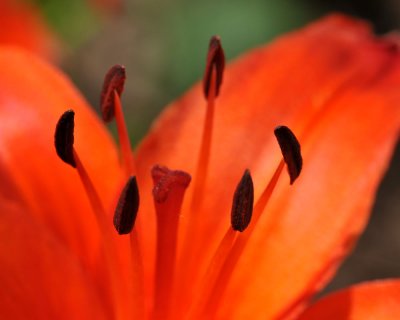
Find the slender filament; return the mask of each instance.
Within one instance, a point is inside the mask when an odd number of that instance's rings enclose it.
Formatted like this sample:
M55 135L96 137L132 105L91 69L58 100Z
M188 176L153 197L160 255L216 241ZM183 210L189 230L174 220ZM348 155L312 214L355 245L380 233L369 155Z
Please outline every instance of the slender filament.
M259 220L271 197L273 191L283 170L285 164L283 160L281 160L271 179L261 195L254 208L252 221L246 231L240 234L236 239L222 266L215 282L211 286L213 287L204 308L202 313L204 317L213 315L217 312L219 303L227 287L237 263Z
M118 93L114 90L115 119L116 119L118 135L120 145L120 149L123 163L125 171L127 176L134 175L136 170L134 157L132 151L131 144L128 132L123 113L121 102Z

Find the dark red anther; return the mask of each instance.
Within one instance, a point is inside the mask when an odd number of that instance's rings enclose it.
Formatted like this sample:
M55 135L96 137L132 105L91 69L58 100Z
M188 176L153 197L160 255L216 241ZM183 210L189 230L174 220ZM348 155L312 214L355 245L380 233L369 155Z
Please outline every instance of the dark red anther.
M302 159L300 143L292 131L288 127L284 126L279 126L275 128L274 132L279 144L285 162L287 166L290 179L290 184L293 184L294 182L300 174L302 167Z
M168 198L170 192L174 187L179 186L185 189L189 186L191 180L191 176L187 173L183 171L175 170L171 170L166 167L157 165L152 168L151 173L154 182L153 195L156 202L161 203L165 202Z
M126 77L125 67L121 65L115 65L110 68L105 77L101 94L100 102L101 108L102 117L105 122L109 122L113 120L115 112L114 99L114 92L115 90L120 97L124 89L124 85Z
M65 111L58 121L56 126L55 133L55 147L57 154L61 160L75 168L76 168L76 164L73 153L74 135L74 116L75 114L73 110Z
M128 180L124 188L121 193L117 206L115 210L113 222L117 232L121 235L130 233L134 225L136 219L140 201L138 188L137 181L135 176L131 176Z
M207 58L205 71L203 79L203 88L206 99L208 98L210 90L211 80L213 70L215 69L216 75L216 86L215 95L218 96L222 82L223 78L223 74L225 65L225 57L220 38L219 36L213 36L210 40L208 53Z
M246 229L249 224L251 220L253 210L254 196L254 188L252 178L249 170L246 169L236 189L234 194L232 207L231 214L231 223L233 230L242 232Z

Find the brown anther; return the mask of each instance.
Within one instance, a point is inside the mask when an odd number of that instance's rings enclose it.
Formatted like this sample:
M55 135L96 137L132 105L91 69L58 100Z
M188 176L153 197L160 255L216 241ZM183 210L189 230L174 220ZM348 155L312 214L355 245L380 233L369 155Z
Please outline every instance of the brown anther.
M56 126L55 133L55 147L57 154L61 160L75 168L76 168L76 164L73 153L74 135L74 116L75 114L73 110L69 110L64 112L58 121Z
M294 182L300 174L302 167L302 159L300 143L292 131L288 127L284 126L279 126L275 128L274 133L280 146L283 157L288 169L288 171L290 178L290 184L293 184Z
M221 44L221 40L219 36L214 36L210 39L205 71L203 79L203 88L205 97L208 98L210 90L211 79L214 68L216 72L216 86L215 95L218 96L222 82L223 78L223 74L225 65L225 57L223 49Z
M134 225L136 219L140 201L138 188L137 181L135 176L131 176L128 180L124 188L121 193L117 206L115 210L113 222L116 230L120 235L130 233Z
M183 171L175 170L171 170L166 167L157 165L152 168L151 173L154 182L153 195L156 202L161 203L165 202L168 198L170 192L174 187L178 185L185 189L189 186L191 180L191 176L187 173Z
M246 169L239 183L238 184L234 194L231 215L231 223L233 230L242 232L246 229L249 224L251 220L253 210L254 196L254 188L252 178L249 170Z
M125 67L121 65L115 65L110 68L105 77L102 88L100 101L102 117L105 122L109 122L113 120L115 112L114 99L114 92L115 90L120 97L124 89L124 85L126 77Z

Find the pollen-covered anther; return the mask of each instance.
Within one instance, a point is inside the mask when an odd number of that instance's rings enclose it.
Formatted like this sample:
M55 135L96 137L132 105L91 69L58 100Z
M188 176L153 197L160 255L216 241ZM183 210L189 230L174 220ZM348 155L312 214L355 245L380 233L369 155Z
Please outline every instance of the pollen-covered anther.
M225 57L223 49L221 44L221 40L219 36L214 36L210 39L205 71L203 79L203 88L205 97L208 98L210 92L211 80L214 68L216 73L215 86L216 86L215 91L215 96L218 96L222 82L223 78L223 74L225 65Z
M153 193L154 200L158 203L162 203L166 201L169 195L173 188L179 186L185 190L189 185L191 180L191 176L187 173L183 171L175 170L171 170L166 167L157 165L152 168L151 173L153 180L154 184Z
M276 137L278 142L285 162L287 166L291 185L298 177L302 169L302 159L300 143L292 131L288 127L284 126L279 126L275 128L274 133Z
M55 131L55 147L57 155L59 156L61 160L75 168L76 168L76 162L74 156L73 148L74 140L74 116L75 114L73 110L68 110L63 113L57 123Z
M249 170L246 169L239 183L238 184L234 194L231 213L231 224L233 230L242 232L246 229L249 224L251 220L253 210L254 196L254 188L252 178Z
M124 85L126 77L125 67L117 64L110 68L105 77L102 88L100 101L102 117L105 122L109 122L113 120L115 114L114 95L115 91L120 97L124 89Z
M131 232L134 226L137 215L140 200L138 187L136 177L132 175L128 180L125 186L122 191L115 210L113 222L116 230L120 235L127 234Z

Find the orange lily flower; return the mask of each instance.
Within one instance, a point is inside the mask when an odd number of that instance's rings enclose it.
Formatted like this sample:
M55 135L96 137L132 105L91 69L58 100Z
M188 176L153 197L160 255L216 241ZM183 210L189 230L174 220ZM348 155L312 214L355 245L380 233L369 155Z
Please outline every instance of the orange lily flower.
M223 70L223 54L218 38L213 38L210 45L204 92L198 84L164 112L139 146L134 157L130 150L119 99L125 74L123 67L116 67L106 78L102 100L104 119L111 120L114 114L119 128L120 154L104 127L78 92L60 72L27 53L10 48L0 48L0 170L2 178L0 185L0 314L2 318L29 319L332 319L400 319L400 280L386 280L352 287L310 305L311 299L330 279L365 227L377 187L390 159L400 128L400 56L396 40L375 38L365 23L340 16L331 16L246 54ZM290 126L300 142L304 168L299 178L291 185L301 168L293 136L277 136L289 169L290 179L283 170L282 154L273 134L278 125ZM69 167L58 158L54 149L54 129L57 122L56 147L60 156L76 168Z
M58 47L59 45L54 34L53 35L45 23L38 10L31 4L26 3L22 1L8 0L2 0L0 3L0 19L1 23L0 36L0 44L8 44L17 45L49 59L54 60L59 56Z

